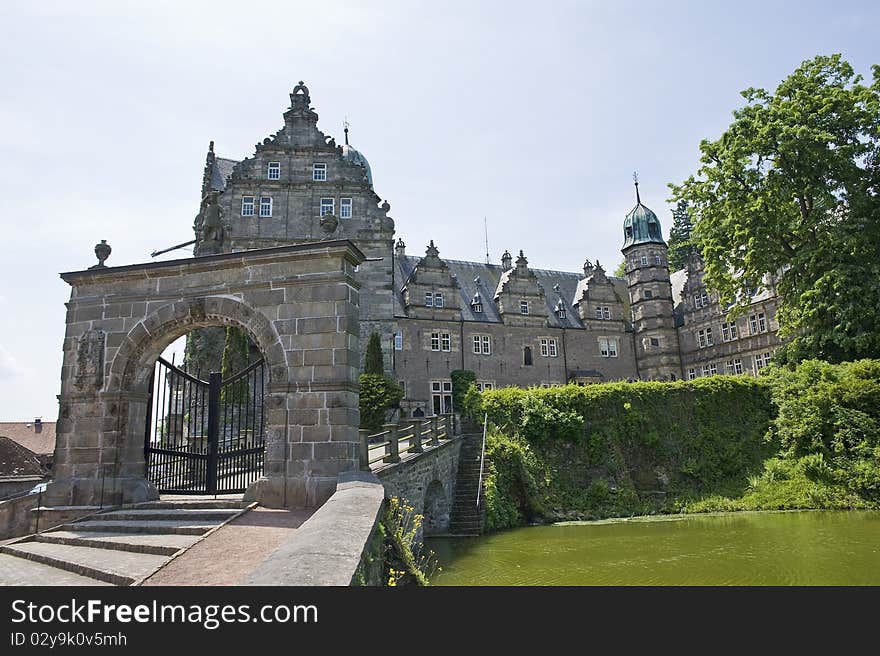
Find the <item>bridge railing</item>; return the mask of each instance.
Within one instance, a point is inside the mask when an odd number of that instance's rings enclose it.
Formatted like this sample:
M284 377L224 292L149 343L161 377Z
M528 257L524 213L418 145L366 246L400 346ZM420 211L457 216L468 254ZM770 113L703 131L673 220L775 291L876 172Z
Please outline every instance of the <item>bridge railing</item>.
M392 424L383 424L383 430L372 434L366 429L359 430L360 453L360 466L362 470L369 470L376 462L393 463L400 462L402 454L423 452L426 446L436 446L452 437L454 433L453 414L444 414L421 419L415 419Z

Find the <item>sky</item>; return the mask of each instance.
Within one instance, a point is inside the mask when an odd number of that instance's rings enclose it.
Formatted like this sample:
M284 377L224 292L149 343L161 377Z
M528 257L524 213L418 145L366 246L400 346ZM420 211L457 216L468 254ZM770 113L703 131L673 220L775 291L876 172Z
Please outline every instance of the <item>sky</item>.
M532 267L578 272L587 257L611 270L619 263L623 218L635 203L631 174L639 171L641 199L660 216L666 235L671 221L668 183L680 182L698 168L700 139L719 137L743 101L738 92L751 86L772 89L807 58L838 52L868 79L871 64L880 63L880 2L689 1L402 2L334 1L237 2L4 0L0 6L0 228L0 421L56 420L68 285L57 274L94 265L93 246L104 238L113 247L108 266L148 262L152 251L192 239L206 149L212 139L218 156L240 159L252 155L256 143L281 128L293 85L304 79L319 117L319 129L343 142L342 120L349 119L351 142L371 163L375 192L392 205L391 214L410 254L421 254L431 238L445 258L482 261L485 257L483 218L487 221L490 258L497 263L503 250L524 251ZM155 259L191 256L191 251L178 251Z

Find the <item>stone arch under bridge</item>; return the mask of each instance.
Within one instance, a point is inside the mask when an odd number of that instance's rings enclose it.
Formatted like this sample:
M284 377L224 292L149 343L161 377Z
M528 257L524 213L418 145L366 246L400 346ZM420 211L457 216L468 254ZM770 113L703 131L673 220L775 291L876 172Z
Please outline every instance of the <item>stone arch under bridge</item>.
M101 267L61 275L73 288L68 306L55 459L55 478L47 493L47 502L59 505L82 505L131 503L158 498L157 490L145 479L144 438L150 373L157 357L170 342L197 327L232 325L244 329L259 348L267 365L268 381L265 398L266 450L263 476L248 488L245 497L272 507L316 506L333 494L338 473L358 469L358 293L353 270L365 258L351 242L341 240L120 267Z

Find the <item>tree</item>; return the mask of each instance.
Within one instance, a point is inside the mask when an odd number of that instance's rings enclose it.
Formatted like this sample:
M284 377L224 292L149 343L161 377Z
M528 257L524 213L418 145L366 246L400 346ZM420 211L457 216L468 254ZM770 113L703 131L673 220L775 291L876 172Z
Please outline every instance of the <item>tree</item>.
M745 287L772 275L782 299L778 315L781 337L791 338L781 358L796 361L810 357L839 361L880 355L880 104L880 66L873 66L873 84L866 87L839 54L806 60L771 93L754 87L741 92L747 104L734 112L734 121L717 141L701 141L701 167L679 186L671 185L674 200L687 200L696 218L693 235L706 264L707 282L727 302L737 302L734 314L748 303Z
M612 275L619 277L625 277L626 273L626 260L622 259L621 261L615 269Z
M247 334L242 330L233 326L227 326L225 330L225 341L221 363L221 372L224 380L228 379L240 371L247 367L249 354L249 340ZM247 398L248 382L246 375L231 385L223 387L221 391L221 402L226 403L242 402Z
M384 376L384 365L380 339L379 334L375 332L372 332L368 341L365 357L365 366L364 373Z
M686 267L688 256L694 249L692 238L693 225L688 208L688 201L683 199L678 202L676 209L672 211L673 221L668 240L668 258L670 271L675 271Z

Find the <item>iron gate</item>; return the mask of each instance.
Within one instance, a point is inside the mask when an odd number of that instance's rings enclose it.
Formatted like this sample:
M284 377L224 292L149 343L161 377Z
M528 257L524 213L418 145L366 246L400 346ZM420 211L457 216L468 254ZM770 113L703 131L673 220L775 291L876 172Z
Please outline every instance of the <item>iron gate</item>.
M224 381L220 373L211 373L207 382L160 357L154 369L146 424L145 451L147 477L161 493L200 494L239 493L262 475L265 445L263 413L264 376L264 360L259 360Z

